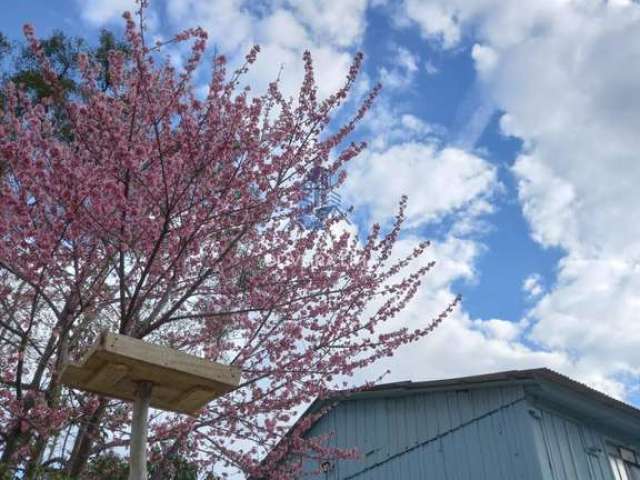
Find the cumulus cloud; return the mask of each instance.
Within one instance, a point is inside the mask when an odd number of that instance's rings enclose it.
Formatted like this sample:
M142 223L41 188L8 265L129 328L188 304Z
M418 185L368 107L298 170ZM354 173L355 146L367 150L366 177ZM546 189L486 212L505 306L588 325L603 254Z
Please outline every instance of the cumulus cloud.
M211 41L219 51L230 58L232 65L243 61L244 55L253 44L259 44L262 51L245 80L254 90L263 91L271 81L279 78L281 88L285 95L294 95L303 77L302 53L307 49L312 52L320 95L326 96L335 92L343 83L353 56L351 48L357 45L366 26L365 15L366 2L358 1L335 2L335 8L321 7L321 2L275 2L258 5L242 0L167 0L167 16L174 27L183 28L197 23L208 31Z
M446 2L435 2L419 0L407 0L405 4L407 17L418 24L424 37L431 39L436 38L440 40L445 48L450 48L459 42L461 35L460 27L454 15L454 11L448 6Z
M257 4L246 0L168 0L164 2L152 2L147 15L148 26L155 37L160 34L158 16L166 16L162 33L168 35L187 27L200 26L209 32L210 43L219 54L224 54L230 61L232 67L241 63L251 46L257 43L261 45L263 51L246 79L256 90L262 90L272 81L279 77L284 95L293 95L300 83L303 73L302 54L305 49L311 50L315 59L320 96L328 96L343 84L356 47L361 42L366 26L367 0L343 0L327 2L282 0ZM82 17L95 26L101 26L118 20L125 10L135 10L137 6L134 0L89 0L79 3ZM166 51L178 65L183 54L181 50L170 49Z
M394 89L405 88L411 85L419 68L418 65L419 61L419 57L404 47L395 47L392 57L394 62L389 66L384 66L380 68L380 80L384 87L388 89Z
M624 398L628 391L628 386L611 374L611 370L603 367L597 356L576 356L562 347L566 335L572 342L576 331L563 331L556 333L555 342L539 336L540 323L532 324L530 319L524 318L517 322L506 319L484 319L474 318L465 311L463 304L432 333L417 343L402 347L394 357L382 361L369 370L358 373L358 380L369 380L374 379L388 369L391 373L385 377L386 381L406 380L410 379L416 381L479 374L496 371L546 367L576 378L617 398ZM445 240L433 243L427 254L428 259L437 261L436 267L426 278L421 289L396 321L395 326L402 326L412 329L424 326L448 304L455 294L451 286L455 280L473 280L476 274L474 267L482 247L473 240L451 236ZM409 252L420 241L418 237L409 236L400 241L395 254L400 256ZM598 341L606 334L607 325L604 321L599 331L589 331L583 327L585 340ZM637 345L639 340L636 335L627 340L630 351L633 344ZM541 328L545 334L553 333L553 328ZM639 353L628 352L630 357L638 358ZM580 285L576 285L575 292L579 294ZM534 327L533 336L528 332ZM581 327L577 322L576 330ZM593 272L595 276L602 272ZM580 346L580 340L574 344ZM614 343L606 348L613 348Z
M474 60L476 69L481 76L489 76L494 69L498 61L497 54L495 50L485 45L475 44L472 49L471 55Z
M425 63L425 70L428 75L435 75L439 73L439 69L435 63L429 60L428 59Z
M526 277L523 282L522 289L530 299L536 298L540 296L544 291L543 280L540 274L534 273Z
M578 201L574 184L555 174L548 165L531 156L521 155L517 160L512 170L518 178L518 191L523 211L532 226L532 235L534 239L544 246L561 246L566 248L577 247L578 231L576 212Z
M126 11L134 12L137 8L135 0L87 0L77 3L81 6L82 17L93 25L100 26L115 21L121 21L121 15Z
M561 16L548 20L543 35L529 38L527 43L504 47L497 70L502 72L494 85L495 98L509 112L511 129L528 140L529 150L517 159L513 169L519 185L519 196L534 237L542 244L562 247L568 254L559 264L558 280L555 288L542 297L530 314L533 321L532 338L546 347L570 352L609 380L622 373L640 376L638 349L640 327L636 314L640 299L640 212L637 207L640 170L637 155L640 150L640 104L636 95L640 61L640 10L637 5L582 8L567 3Z
M529 340L550 351L570 353L582 379L620 396L625 387L617 380L621 374L639 375L637 307L640 301L640 215L639 202L640 164L637 159L640 148L640 98L637 94L637 80L640 75L640 7L634 2L524 2L513 0L407 0L404 12L409 23L417 24L426 38L438 38L444 47L452 47L473 30L475 46L471 51L480 80L499 109L507 112L501 123L504 133L524 139L524 149L511 170L518 183L519 199L535 240L544 246L561 247L567 254L558 266L557 284L541 296L527 318L532 324ZM436 8L438 15L424 16Z
M425 39L435 40L444 48L452 48L457 46L471 26L480 38L491 38L491 43L498 46L518 44L524 41L528 36L543 33L541 26L563 12L565 5L570 2L556 1L524 2L512 0L406 0L399 14L399 25L417 25ZM584 2L586 6L598 2Z
M433 131L432 127L421 119L411 114L406 113L401 115L400 120L401 126L409 130L414 134L423 136L427 135Z
M266 43L278 45L286 48L290 48L296 45L304 45L309 43L309 40L307 31L291 12L283 9L278 9L259 23L260 32L260 36Z
M236 53L240 48L245 46L252 35L254 24L257 18L248 8L243 0L214 0L210 1L196 0L167 0L167 16L174 25L178 25L182 28L196 24L206 29L223 54L230 55Z
M366 20L365 13L367 6L367 0L312 0L298 1L288 1L288 3L301 20L309 27L317 41L337 45L341 47L348 47L360 42L366 28Z
M367 205L373 217L380 220L387 219L394 215L400 198L404 193L410 198L407 210L407 227L414 227L427 222L432 222L458 210L469 208L475 201L483 201L493 190L497 184L495 168L488 162L477 156L460 149L450 147L440 148L435 143L410 141L405 143L395 144L384 150L368 153L353 162L349 174L349 180L345 190L345 200L355 205Z
M471 318L461 306L432 333L419 342L401 348L394 357L380 362L372 370L358 374L369 380L389 369L390 373L385 380L389 381L410 379L416 381L485 373L495 371L548 366L559 371L570 372L575 368L570 358L562 352L541 350L526 346L521 342L522 336L528 326L525 321L518 323L500 319L481 320ZM455 294L451 289L451 284L456 280L471 280L475 277L474 265L481 250L477 242L467 239L452 236L441 242L434 242L426 254L428 258L436 261L436 266L423 282L423 287L409 305L396 320L395 326L404 326L411 329L424 326L433 318L451 301ZM418 243L419 238L410 236L401 240L397 246L396 255L406 254Z
M384 96L384 88L382 96L377 98L372 109L365 117L360 125L371 151L380 151L388 149L391 145L415 141L420 142L437 143L445 136L446 130L442 125L430 123L411 113L406 112L389 97ZM364 82L363 88L365 92L369 87L368 82Z

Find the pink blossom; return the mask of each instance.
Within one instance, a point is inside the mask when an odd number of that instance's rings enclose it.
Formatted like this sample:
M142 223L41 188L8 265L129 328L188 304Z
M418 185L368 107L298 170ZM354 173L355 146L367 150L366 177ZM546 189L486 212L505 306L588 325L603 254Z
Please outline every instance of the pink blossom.
M326 447L328 438L303 439L312 420L305 419L285 436L300 407L338 387L357 371L430 333L454 308L457 298L438 316L412 332L393 323L413 297L433 264L423 260L426 243L399 260L394 251L405 217L407 198L400 199L398 213L389 232L376 225L361 240L349 233L335 234L340 218L329 218L324 229L306 230L300 225L306 181L317 166L338 174L339 184L348 180L344 169L367 145L346 142L380 91L375 87L345 125L334 126L331 117L348 96L362 66L363 56L357 53L342 88L326 99L319 99L311 53L304 53L305 76L295 101L284 97L275 81L265 94L254 96L239 87L240 78L255 60L260 48L253 46L239 70L227 75L224 57L214 59L207 99L196 99L191 77L202 61L208 35L198 27L175 35L174 41L191 42L191 52L182 72L161 61L146 47L138 19L124 14L130 57L110 52L110 87L104 92L95 83L97 68L90 58L82 58L82 96L55 99L63 113L66 136L42 104L36 104L11 85L6 88L0 126L0 300L11 313L10 341L0 343L0 427L4 438L18 439L5 459L16 468L28 466L47 442L63 441L66 430L93 424L106 435L75 436L77 442L88 441L94 454L127 444L128 406L60 387L60 365L83 354L102 328L235 365L243 371L240 388L208 405L196 419L164 415L151 420L152 445L179 450L184 456L206 464L229 464L251 474L268 471L258 462L270 449L268 469L273 478L291 478L281 461L288 452L324 458L352 458L357 452ZM57 82L31 26L24 33L55 96Z

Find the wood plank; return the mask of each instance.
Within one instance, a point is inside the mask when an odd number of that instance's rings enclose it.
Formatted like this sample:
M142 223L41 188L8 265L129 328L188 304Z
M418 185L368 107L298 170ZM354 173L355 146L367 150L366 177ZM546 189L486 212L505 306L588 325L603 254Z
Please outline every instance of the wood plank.
M175 409L186 411L196 411L203 407L209 400L214 393L209 389L199 387L195 387L180 395L172 402Z
M87 387L91 389L98 390L116 386L127 374L131 370L126 365L109 363L104 363L103 365L87 383Z
M136 391L141 383L146 382L153 384L153 391L149 403L151 407L192 415L213 399L232 390L238 385L240 378L239 369L218 363L208 361L195 356L124 336L105 332L82 358L81 363L67 363L61 371L61 382L71 387L104 396L121 400L132 401L136 400Z
M126 336L108 332L103 335L102 347L107 351L122 355L131 359L172 369L181 372L223 383L237 384L240 379L240 372L237 368L209 361L183 352L153 344Z

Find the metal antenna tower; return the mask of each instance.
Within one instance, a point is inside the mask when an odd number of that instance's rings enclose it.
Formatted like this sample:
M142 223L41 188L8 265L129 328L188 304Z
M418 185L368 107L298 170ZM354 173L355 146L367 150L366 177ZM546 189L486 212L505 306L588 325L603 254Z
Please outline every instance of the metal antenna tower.
M308 175L304 185L306 196L302 203L303 209L303 213L299 220L300 224L305 228L310 229L320 229L324 227L326 220L332 217L338 216L346 219L346 215L341 208L342 198L335 190L336 183L334 176L329 169L319 166L315 166Z

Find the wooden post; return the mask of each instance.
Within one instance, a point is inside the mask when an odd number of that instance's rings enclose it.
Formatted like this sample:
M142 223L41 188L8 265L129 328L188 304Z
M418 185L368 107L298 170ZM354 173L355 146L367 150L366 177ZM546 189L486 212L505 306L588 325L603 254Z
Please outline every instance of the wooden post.
M152 406L160 410L196 415L208 402L237 388L242 374L238 368L209 361L190 354L114 333L104 332L78 363L66 363L60 373L61 383L67 386L111 398L134 402L130 447L129 470L129 480L147 480L148 409Z
M134 404L131 433L129 466L129 480L147 480L148 476L147 471L147 446L148 424L148 412L152 389L152 382L140 382L137 392Z

